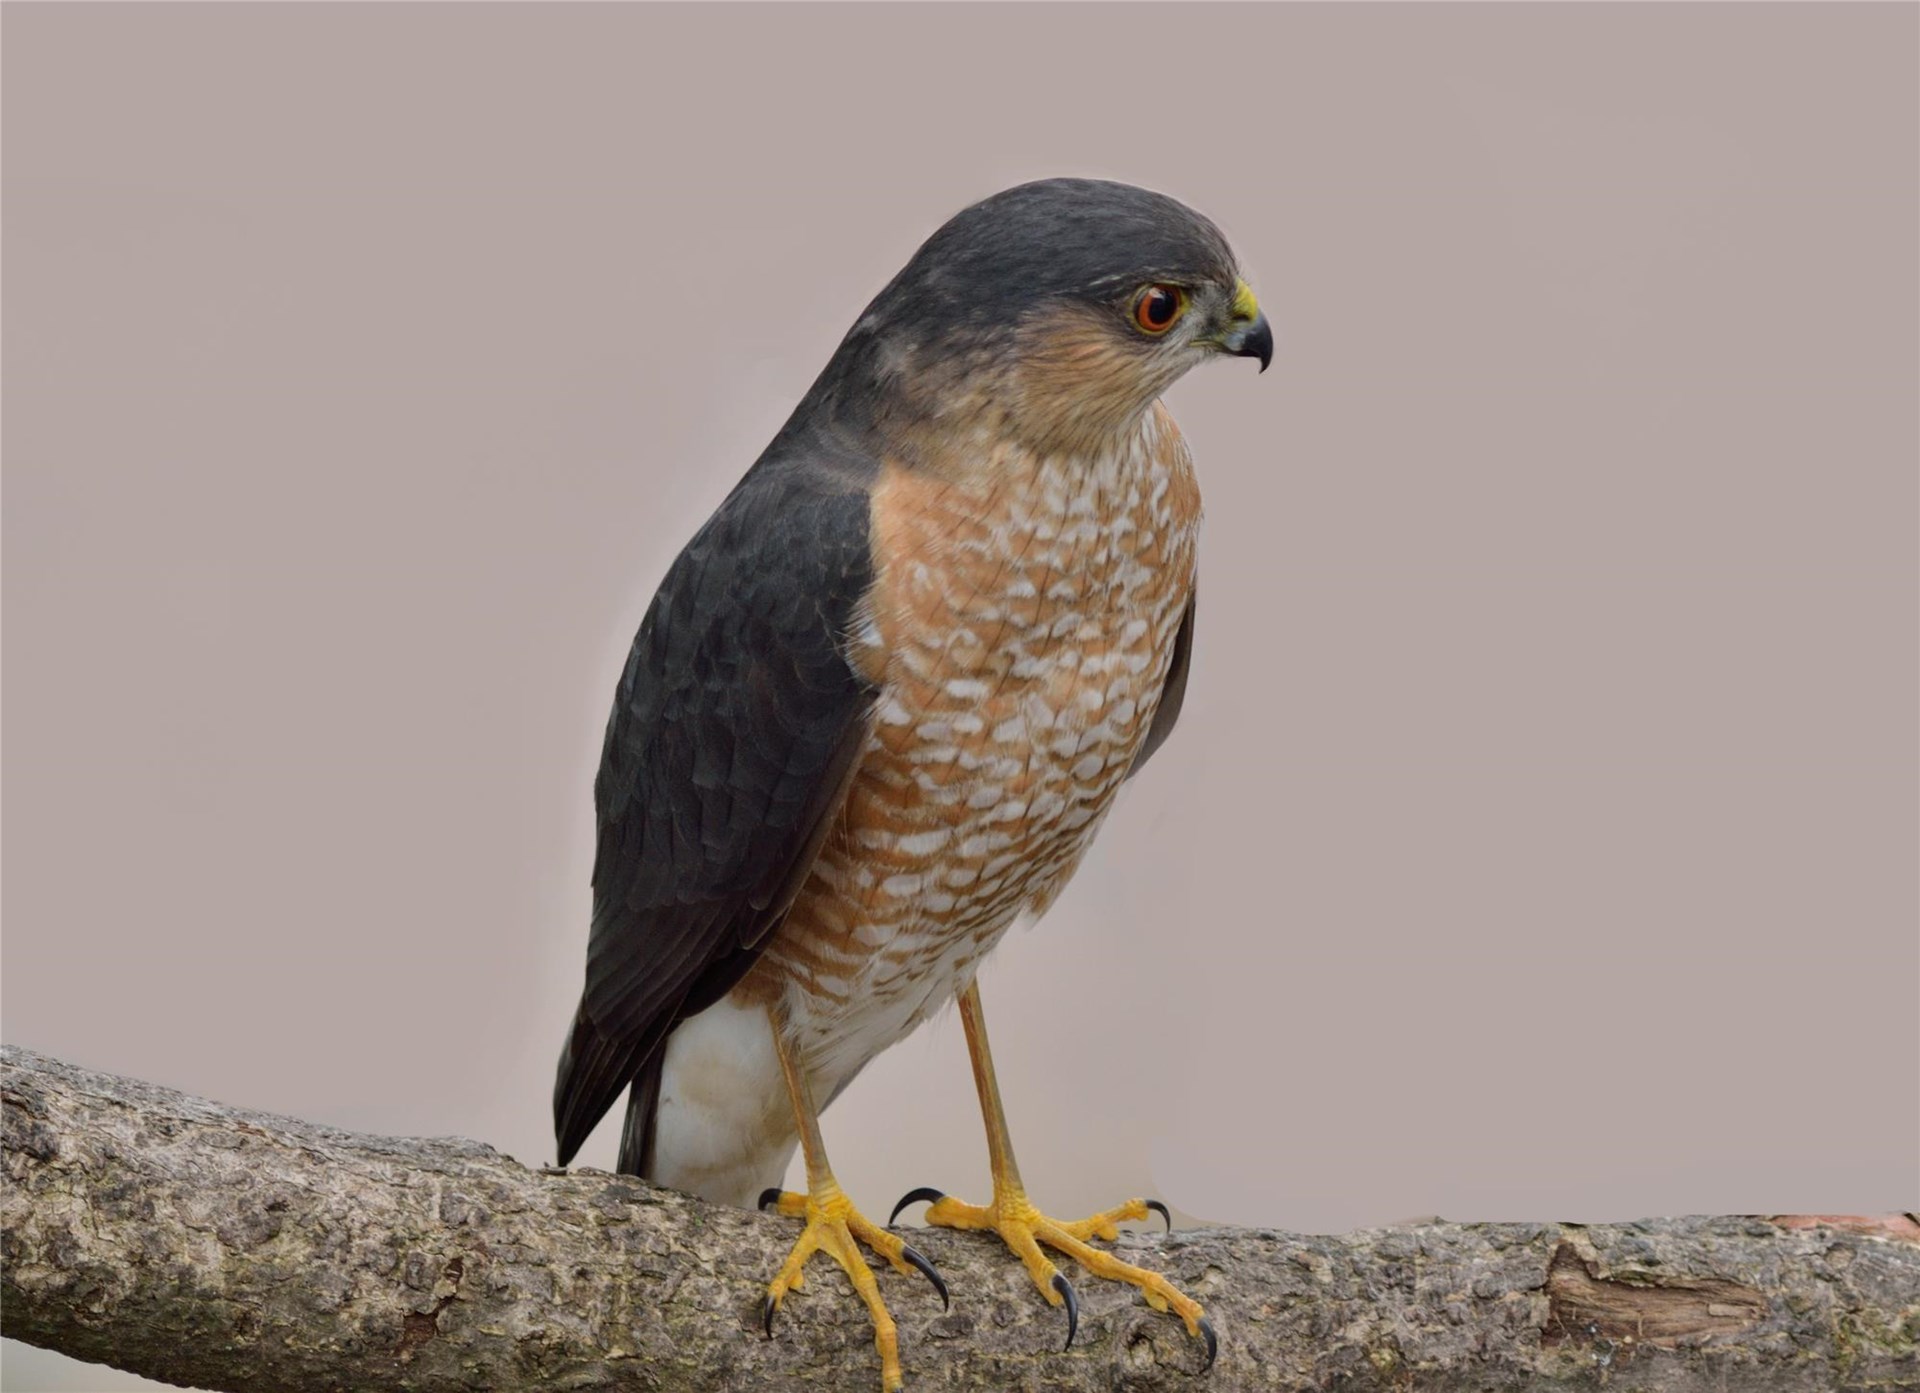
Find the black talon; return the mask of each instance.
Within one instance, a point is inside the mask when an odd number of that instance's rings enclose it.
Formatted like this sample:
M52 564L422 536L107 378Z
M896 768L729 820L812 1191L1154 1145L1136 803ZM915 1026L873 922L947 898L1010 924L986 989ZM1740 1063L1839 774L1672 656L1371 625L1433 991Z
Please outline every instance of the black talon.
M762 1315L766 1338L771 1339L773 1318L777 1310L777 1304L770 1293L763 1298Z
M1217 1356L1218 1342L1213 1326L1208 1318L1202 1317L1199 1321L1200 1331L1206 1342L1207 1358L1200 1373L1206 1373L1213 1365Z
M1067 1339L1062 1351L1072 1347L1077 1329L1077 1296L1070 1282L1057 1270L1052 1279L1052 1288L1063 1297L1067 1310L1069 1325Z
M1164 1220L1167 1232L1171 1233L1171 1216L1167 1207L1162 1202L1155 1200L1146 1200L1145 1204L1150 1211L1158 1213Z
M889 1218L888 1227L893 1226L900 1212L909 1205L921 1201L935 1202L946 1197L945 1193L930 1187L920 1187L909 1192L897 1202Z
M757 1202L758 1209L763 1212L772 1204L777 1203L783 1192L779 1187L771 1187L762 1191Z
M944 1310L950 1310L950 1299L947 1285L933 1264L925 1257L909 1245L903 1245L902 1256L925 1276L935 1287L942 1298Z

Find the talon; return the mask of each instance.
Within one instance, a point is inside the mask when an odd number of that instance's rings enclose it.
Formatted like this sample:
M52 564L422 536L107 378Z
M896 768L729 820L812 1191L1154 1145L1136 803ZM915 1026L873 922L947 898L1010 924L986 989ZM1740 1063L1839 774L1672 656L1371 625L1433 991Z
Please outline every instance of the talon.
M782 1194L782 1190L776 1186L763 1190L757 1200L757 1208L763 1212L771 1205L777 1203Z
M902 1210L913 1203L921 1201L934 1202L946 1198L945 1193L930 1187L920 1187L909 1192L896 1203L888 1221L888 1227L893 1226Z
M1011 1251L1022 1260L1037 1291L1050 1305L1067 1307L1068 1327L1065 1349L1070 1351L1078 1333L1078 1297L1073 1285L1042 1252L1042 1245L1077 1263L1093 1278L1127 1283L1139 1290L1150 1309L1178 1315L1189 1334L1207 1341L1207 1370L1213 1366L1218 1342L1198 1303L1174 1287L1163 1275L1125 1262L1089 1239L1118 1237L1118 1223L1142 1221L1156 1212L1171 1231L1171 1211L1164 1203L1137 1197L1087 1218L1069 1222L1052 1219L1036 1209L1014 1179L997 1176L994 1202L986 1207L966 1204L931 1189L916 1190L901 1201L901 1207L922 1198L935 1201L924 1220L929 1227L996 1231Z
M950 1310L950 1299L947 1285L933 1264L923 1255L909 1245L903 1245L902 1257L922 1273L935 1287L943 1302L943 1310Z
M802 1289L808 1261L823 1253L841 1268L872 1321L874 1344L880 1356L882 1388L893 1393L902 1387L897 1328L880 1293L874 1270L860 1249L866 1248L903 1273L919 1269L934 1280L945 1301L945 1285L924 1258L909 1251L900 1236L886 1233L854 1208L830 1176L815 1173L806 1195L773 1191L762 1199L775 1199L776 1212L805 1220L804 1227L766 1293L761 1312L763 1330L771 1340L774 1316L789 1293Z
M1072 1347L1077 1329L1077 1296L1071 1284L1064 1275L1056 1271L1052 1279L1052 1287L1063 1298L1067 1311L1069 1326L1066 1342L1063 1351Z

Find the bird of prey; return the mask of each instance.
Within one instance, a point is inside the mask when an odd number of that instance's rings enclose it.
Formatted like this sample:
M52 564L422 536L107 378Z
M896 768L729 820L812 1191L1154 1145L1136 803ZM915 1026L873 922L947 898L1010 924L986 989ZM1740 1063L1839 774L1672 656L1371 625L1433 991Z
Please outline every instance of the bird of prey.
M1215 1350L1202 1307L1163 1278L1089 1243L1161 1206L1138 1199L1072 1223L1047 1217L1029 1199L1016 1166L990 1055L975 972L1011 923L1046 910L1079 864L1124 780L1144 766L1175 725L1187 681L1194 626L1199 494L1188 449L1160 397L1188 369L1220 354L1271 360L1272 332L1216 225L1171 197L1115 182L1054 178L1009 189L964 209L933 234L860 316L778 435L675 560L647 610L618 685L595 788L599 830L585 990L559 1065L553 1106L562 1165L624 1089L629 1091L619 1170L722 1203L768 1205L806 1225L765 1298L765 1323L820 1250L843 1267L874 1321L884 1389L902 1386L896 1329L858 1244L946 1289L928 1261L852 1206L830 1170L818 1116L869 1061L957 997L987 1133L993 1193L985 1206L922 1190L928 1224L998 1232L1073 1328L1077 1300L1044 1248L1067 1255L1093 1276L1131 1283ZM781 1179L798 1144L808 1192L761 1191Z

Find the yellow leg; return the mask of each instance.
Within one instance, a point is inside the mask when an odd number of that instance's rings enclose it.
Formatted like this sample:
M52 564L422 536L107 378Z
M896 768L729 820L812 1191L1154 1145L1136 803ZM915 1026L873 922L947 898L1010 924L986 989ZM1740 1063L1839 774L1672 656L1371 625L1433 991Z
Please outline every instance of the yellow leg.
M1206 1341L1208 1367L1217 1353L1217 1339L1202 1307L1157 1273L1122 1261L1088 1243L1089 1238L1115 1239L1118 1221L1144 1220L1151 1210L1167 1217L1165 1206L1138 1198L1079 1221L1057 1221L1041 1213L1030 1201L1018 1174L989 1048L976 984L968 987L958 1000L985 1122L994 1192L990 1205L972 1205L930 1189L914 1190L893 1211L920 1199L932 1200L924 1219L933 1226L997 1232L1015 1254L1021 1258L1037 1288L1051 1305L1067 1305L1070 1347L1077 1324L1077 1299L1070 1284L1041 1246L1068 1255L1094 1276L1138 1286L1151 1308L1178 1314L1191 1334Z
M898 1237L860 1216L836 1182L828 1165L811 1091L775 1024L773 1035L794 1111L808 1179L808 1194L801 1195L769 1189L760 1196L760 1208L806 1220L804 1229L772 1283L763 1304L763 1323L770 1338L773 1318L789 1291L802 1288L804 1264L817 1252L826 1252L844 1271L868 1309L875 1328L875 1343L881 1359L883 1393L892 1393L903 1386L897 1328L879 1292L877 1281L858 1245L864 1244L905 1274L917 1271L931 1280L946 1304L948 1297L946 1286L930 1262Z

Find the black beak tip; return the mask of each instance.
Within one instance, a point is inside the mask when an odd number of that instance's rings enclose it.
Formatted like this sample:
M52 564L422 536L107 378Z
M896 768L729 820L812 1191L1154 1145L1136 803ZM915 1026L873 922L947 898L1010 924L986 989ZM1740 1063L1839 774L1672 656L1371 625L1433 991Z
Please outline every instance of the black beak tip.
M1272 360L1274 344L1271 328L1263 314L1250 333L1248 341L1243 351L1258 358L1261 374L1267 370Z
M1273 356L1274 342L1270 325L1265 315L1261 313L1239 339L1237 347L1232 350L1236 356L1257 358L1262 374L1269 368Z

